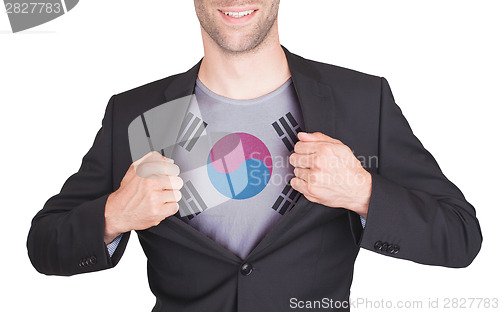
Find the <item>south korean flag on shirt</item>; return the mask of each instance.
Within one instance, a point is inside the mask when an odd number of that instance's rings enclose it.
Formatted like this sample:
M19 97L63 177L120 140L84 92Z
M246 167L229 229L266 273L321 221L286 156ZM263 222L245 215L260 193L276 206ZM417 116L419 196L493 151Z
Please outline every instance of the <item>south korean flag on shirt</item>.
M273 209L278 215L283 215L293 207L300 194L290 186L289 182L293 175L293 168L288 161L288 157L276 157L290 155L297 140L297 133L302 130L294 117L289 111L277 117L266 114L259 116L262 127L249 129L243 124L237 129L225 129L223 123L212 124L203 118L195 94L157 106L139 116L129 125L129 140L133 162L153 150L173 159L180 169L180 176L185 183L181 189L182 197L179 203L179 216L186 220L191 220L204 211L216 207L229 201L250 200L262 195L272 199L266 205L268 209Z

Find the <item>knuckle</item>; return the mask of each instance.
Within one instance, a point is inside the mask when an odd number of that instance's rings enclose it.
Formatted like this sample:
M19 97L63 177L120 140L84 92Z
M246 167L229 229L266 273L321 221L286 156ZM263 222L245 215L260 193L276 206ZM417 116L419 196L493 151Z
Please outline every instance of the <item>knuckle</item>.
M159 179L153 179L153 180L155 184L153 185L154 189L159 190L159 191L163 190L169 185L168 182L168 177L167 177L164 176Z
M167 163L165 166L168 176L176 176L180 173L180 169L179 169L178 165L171 163Z
M294 147L294 151L297 153L301 146L302 145L301 141L297 141L299 142L295 143Z
M146 163L142 163L137 166L137 169L140 170L145 170L151 167L151 163L147 162Z
M307 193L314 197L316 195L316 191L314 187L309 183L307 183L306 187Z
M179 176L175 176L177 177L174 177L173 185L175 189L179 189L183 186L183 182L182 178L179 177Z
M159 210L157 205L151 204L150 206L149 204L149 208L148 211L150 216L154 219L156 219L156 218L159 214Z
M347 146L345 145L341 145L339 150L345 155L352 154L352 150Z
M329 145L325 144L321 144L319 147L319 151L323 154L326 154L330 152L330 150L331 150Z
M170 202L166 204L166 207L169 215L172 215L176 213L179 209L179 204L176 202Z
M172 190L170 189L175 189L175 183L176 185L175 178L174 176L168 176L167 179L166 183L167 187L167 189Z
M310 167L310 161L305 157L299 157L296 162L296 167L305 168Z
M147 173L150 169L150 166L147 164L141 164L137 166L136 171L136 175L142 178L146 178L147 177Z
M317 156L312 159L312 163L313 167L320 167L322 164L323 163L322 158L321 156Z
M163 197L164 195L162 202L163 204L167 203L174 202L176 201L176 197L175 190L168 190L163 192Z
M316 183L317 181L317 175L313 173L310 173L308 179L309 177L309 182L312 183Z
M318 183L320 179L320 175L321 175L319 170L315 169L311 170L309 177L311 183Z
M182 197L182 193L178 190L174 190L173 192L174 196L174 199L177 203Z
M180 174L180 169L178 165L176 164L172 164L173 169L172 167L172 169L173 175L177 175L176 176Z
M155 151L152 151L150 155L147 158L148 161L152 161L156 159L161 158L162 156L158 151L154 150Z
M162 189L172 189L173 184L172 179L173 181L173 177L169 176L168 175L164 181L163 181L164 183L162 187Z
M163 159L163 157L159 152L155 150L156 151L152 151L150 156L148 157L148 161L153 162L159 161L159 160Z

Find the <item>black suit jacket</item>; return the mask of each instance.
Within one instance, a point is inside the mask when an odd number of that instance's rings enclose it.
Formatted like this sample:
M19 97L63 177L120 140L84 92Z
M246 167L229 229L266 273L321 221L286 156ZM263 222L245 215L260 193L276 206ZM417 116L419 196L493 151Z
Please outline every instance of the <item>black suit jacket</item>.
M383 78L305 59L284 48L303 115L306 132L318 131L340 140L350 147L359 159L372 160L364 162L372 177L372 192L365 230L361 225L358 215L343 208L333 208L311 202L301 194L297 203L245 259L241 259L182 221L177 215L167 218L157 226L137 233L148 260L148 274L151 290L158 299L153 311L289 311L291 298L302 300L348 300L354 263L360 247L388 256L424 264L451 267L464 267L469 265L480 250L483 236L473 206L467 202L460 190L444 176L435 160L414 135L393 98L388 82ZM112 268L118 263L124 252L130 233L125 233L113 257L109 257L103 238L105 205L108 195L117 189L132 161L127 131L129 124L141 114L164 103L193 93L200 62L188 71L112 96L106 108L102 124L88 153L84 156L79 170L67 179L59 193L49 199L33 219L27 242L28 252L33 265L39 272L49 275L71 275Z

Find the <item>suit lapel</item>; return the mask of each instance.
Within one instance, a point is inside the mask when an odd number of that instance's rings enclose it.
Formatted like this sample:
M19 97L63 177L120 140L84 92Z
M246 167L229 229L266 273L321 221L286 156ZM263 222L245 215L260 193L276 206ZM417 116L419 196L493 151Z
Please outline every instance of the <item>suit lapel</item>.
M165 98L165 102L168 102L177 99L181 97L190 95L194 93L195 85L202 59L200 61L187 71L178 75L167 87L164 92Z
M283 47L287 58L292 77L293 84L295 88L303 115L305 130L307 132L321 132L334 137L335 120L334 119L335 104L331 88L327 85L322 83L320 73L311 68L307 61L301 57L291 53Z
M321 82L321 75L311 67L308 60L289 52L286 48L282 46L286 56L291 74L294 87L298 97L306 132L321 132L334 138L335 122L335 104L332 90L329 86ZM311 203L301 194L293 208L283 216L282 220L261 240L248 257L252 257L267 248L297 222L307 211ZM194 93L195 84L202 59L187 72L178 75L167 88L164 93L166 102L190 95ZM185 228L189 235L199 243L206 242L217 249L219 255L227 258L232 261L238 260L238 257L209 239L202 233L182 221L178 212L175 216L167 218L164 222L171 223L178 229ZM185 105L185 114L189 105ZM183 243L189 244L188 240Z

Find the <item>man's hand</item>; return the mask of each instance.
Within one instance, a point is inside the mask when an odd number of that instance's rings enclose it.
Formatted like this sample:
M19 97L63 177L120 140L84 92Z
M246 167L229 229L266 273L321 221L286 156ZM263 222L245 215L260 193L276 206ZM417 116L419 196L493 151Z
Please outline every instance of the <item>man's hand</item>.
M319 132L309 133L301 132L297 134L300 141L295 144L294 151L289 158L290 164L295 167L294 172L296 177L292 178L290 183L292 187L303 194L308 200L331 207L342 207L354 211L366 219L371 192L371 174L364 169L349 147L339 141Z
M104 240L107 245L120 234L133 230L143 230L158 225L161 221L177 212L179 208L178 202L181 198L181 194L180 189L183 185L183 181L178 175L180 171L178 166L174 164L172 159L167 158L155 151L147 154L132 164L122 180L119 189L112 193L108 198L105 209L105 225Z

